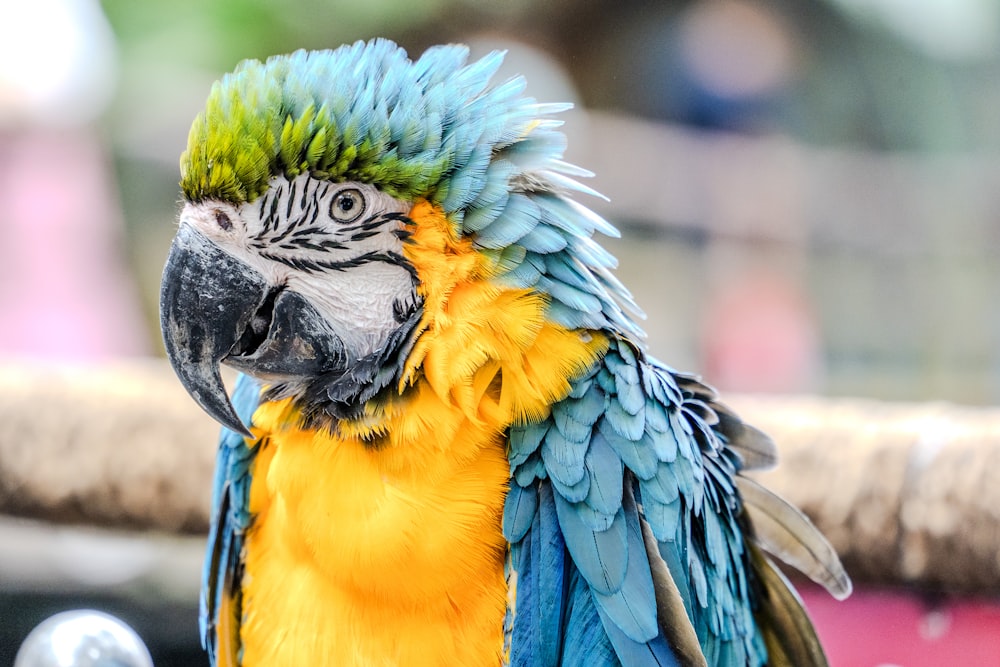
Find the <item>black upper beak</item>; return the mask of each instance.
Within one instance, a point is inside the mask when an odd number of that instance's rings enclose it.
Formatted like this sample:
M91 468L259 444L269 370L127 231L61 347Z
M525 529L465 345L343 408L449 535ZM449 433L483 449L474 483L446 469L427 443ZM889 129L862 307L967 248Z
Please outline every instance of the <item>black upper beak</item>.
M228 428L246 436L251 435L230 402L220 375L220 363L238 343L258 327L251 325L252 320L273 296L268 284L261 275L248 265L223 251L188 225L182 225L170 249L162 279L160 301L161 326L168 357L183 386L207 413Z

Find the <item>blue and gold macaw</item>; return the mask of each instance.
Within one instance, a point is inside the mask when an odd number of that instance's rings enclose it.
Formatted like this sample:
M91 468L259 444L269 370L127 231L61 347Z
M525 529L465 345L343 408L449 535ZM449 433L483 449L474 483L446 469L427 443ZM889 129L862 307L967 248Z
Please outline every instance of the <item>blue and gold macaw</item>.
M823 665L824 654L796 596L764 551L780 556L842 596L851 586L832 549L800 513L740 473L773 463L773 445L719 402L711 388L646 356L628 292L610 272L616 262L591 236L616 230L571 197L590 190L573 179L588 173L560 160L565 141L552 115L567 108L526 99L521 78L491 84L501 53L470 64L464 46L433 47L413 62L390 41L376 41L243 63L214 86L181 160L184 207L162 280L161 313L166 350L181 381L197 402L222 424L202 606L203 637L215 665L258 667L334 665L721 665ZM230 400L219 376L222 363L241 372Z

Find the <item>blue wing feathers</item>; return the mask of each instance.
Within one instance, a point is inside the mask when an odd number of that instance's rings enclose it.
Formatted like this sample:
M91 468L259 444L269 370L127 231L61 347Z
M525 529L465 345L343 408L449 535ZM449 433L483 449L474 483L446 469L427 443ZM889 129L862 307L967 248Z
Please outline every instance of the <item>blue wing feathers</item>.
M242 533L250 525L251 517L249 512L250 470L257 449L249 447L242 436L224 427L221 432L212 494L211 521L205 565L202 576L202 590L199 622L204 648L215 646L215 629L224 596L233 594L235 572L242 547ZM248 376L240 375L234 388L232 402L240 419L248 426L259 402L260 386ZM215 660L215 650L209 650L210 659Z
M608 402L605 418L609 422L616 432L625 438L634 441L639 441L645 432L645 420L644 409L635 414L630 414L619 401L616 399Z
M584 322L593 315L602 319L602 301L588 291L544 276L538 282L539 288L548 294L554 300L559 302L568 308L578 312Z
M646 480L640 482L643 500L647 502L654 502L664 504L672 503L680 497L680 490L673 466L661 462L657 466L655 475Z
M599 432L595 432L585 458L585 466L587 474L591 481L589 490L585 500L586 504L597 512L607 516L613 516L622 504L624 470L622 461Z
M554 497L560 527L570 553L576 566L593 589L604 594L611 594L620 588L625 575L628 558L628 547L624 514L621 510L616 514L608 528L601 531L592 530L582 519L575 503L566 500L556 493Z
M672 667L678 665L677 659L669 647L658 625L656 602L653 595L653 584L635 504L629 492L623 499L627 517L630 551L633 555L623 588L616 596L603 596L595 592L594 596L604 628L622 663L631 667L648 666ZM622 625L618 619L625 618L632 620L632 625Z
M586 502L574 503L574 510L577 514L580 521L588 528L596 533L600 533L609 529L617 514L608 514L600 511L594 508Z
M733 482L739 458L727 450L724 438L713 429L714 411L695 391L702 386L641 355L631 343L614 339L606 356L572 386L570 396L552 407L551 415L538 424L519 426L510 431L510 461L516 485L505 510L504 530L521 554L519 565L531 570L540 566L535 554L523 555L523 551L542 548L532 535L540 523L529 521L528 513L541 514L547 503L557 521L548 527L562 535L565 558L559 564L564 589L561 622L565 620L564 637L585 638L590 646L612 648L614 653L584 664L607 665L681 665L664 637L660 622L691 623L710 665L760 665L767 661L763 641L753 621L753 604L739 503ZM661 619L639 521L646 521L683 604L687 619ZM514 632L522 604L538 605L540 580L519 570ZM567 640L561 654L565 664L577 664L576 642ZM540 489L535 510L534 504L530 484Z
M559 431L567 440L577 443L586 443L590 438L593 422L593 412L587 410L587 406L581 406L584 400L578 401L565 401L552 407L552 412L555 423Z
M559 428L549 430L543 441L541 451L543 460L551 478L566 486L572 486L577 484L586 477L584 462L589 443L585 440L575 441L568 438Z
M547 477L546 469L541 457L538 452L534 452L524 460L524 462L513 468L514 481L521 486L527 486L537 479L543 479Z
M510 666L531 667L535 665L557 665L564 635L564 610L568 602L566 592L569 571L566 567L566 549L556 518L551 491L543 487L538 494L538 508L528 531L515 552L516 560L511 561L517 572L516 587L516 608L512 622Z
M568 242L564 234L557 229L549 225L539 224L527 234L520 239L519 243L528 251L543 254L549 254L558 252L566 248Z
M518 288L531 288L536 286L542 275L542 273L529 261L525 261L518 266L513 268L496 279L506 284Z
M641 440L636 441L623 437L610 425L606 419L602 419L598 424L598 433L607 441L621 461L628 468L641 480L647 480L655 475L658 467L658 462L655 449L651 445L651 441L646 433Z
M479 247L497 249L504 248L516 242L533 230L538 223L539 215L538 206L530 198L519 195L512 195L509 199L502 215L496 219L475 235L475 242Z
M656 434L664 434L668 432L670 428L670 423L666 407L662 403L649 396L645 396L646 412L646 425L648 430ZM662 460L668 460L665 456Z
M530 455L535 452L549 428L549 422L539 422L511 428L509 434L509 459L512 467L517 467L527 460Z
M547 317L553 322L569 329L575 329L586 328L590 322L590 315L569 305L559 300L551 300L546 311ZM539 289L544 289L544 286L548 283L546 278L543 276L539 278L538 285Z
M510 487L505 501L502 530L506 540L513 543L520 542L529 529L538 510L538 493L535 485L523 487L514 482Z
M674 541L676 537L676 533L672 528L679 520L683 504L678 499L672 502L662 503L652 501L644 504L644 515L647 520L656 539L661 542Z
M624 495L621 511L622 520L625 525L626 550L626 569L620 587L609 595L594 589L594 597L603 615L607 614L608 618L605 627L612 624L634 642L646 643L655 639L660 633L657 623L657 609L650 567L642 537L636 505L630 491Z
M547 489L542 491L539 506L539 546L540 566L547 569L539 575L538 589L540 606L546 617L540 620L539 635L546 647L546 664L556 659L561 651L563 632L563 619L565 614L567 575L566 567L567 553L563 537L558 527L557 511L551 492Z
M603 622L593 601L590 587L576 570L570 574L569 589L567 593L568 603L565 638L561 660L558 664L562 667L618 667L623 664L630 664L619 659L619 652L613 644Z

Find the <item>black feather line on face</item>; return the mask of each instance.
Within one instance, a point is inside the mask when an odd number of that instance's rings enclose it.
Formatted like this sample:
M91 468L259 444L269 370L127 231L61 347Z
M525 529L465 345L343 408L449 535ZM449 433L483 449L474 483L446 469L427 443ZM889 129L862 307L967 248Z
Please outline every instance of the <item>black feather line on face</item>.
M259 255L266 259L277 262L306 273L319 273L331 271L345 271L372 263L384 263L400 267L406 270L416 282L417 274L415 269L406 258L399 254L391 251L367 252L355 257L339 261L294 257L276 254L272 252L263 251ZM279 246L279 248L291 250L296 249L288 246Z
M402 213L395 212L374 214L358 224L338 229L333 233L313 224L318 214L319 208L317 198L316 203L308 202L308 208L303 215L288 224L285 229L275 236L267 236L265 232L270 229L272 220L265 221L264 231L255 236L251 243L254 248L259 249L261 257L307 273L319 273L329 271L344 271L372 263L384 263L404 268L410 275L416 285L417 279L416 270L406 258L394 251L369 251L356 256L340 260L290 256L275 250L295 251L306 250L321 252L332 250L348 250L351 243L369 238L383 231L387 225L394 224L412 225L412 220ZM392 234L405 243L412 236L409 230L403 228L391 230ZM351 233L347 239L342 238L345 233ZM271 210L276 208L272 203Z
M296 194L297 186L297 181L292 179L291 183L291 187L289 195L287 199L287 204L285 216L286 219L290 219L295 198Z

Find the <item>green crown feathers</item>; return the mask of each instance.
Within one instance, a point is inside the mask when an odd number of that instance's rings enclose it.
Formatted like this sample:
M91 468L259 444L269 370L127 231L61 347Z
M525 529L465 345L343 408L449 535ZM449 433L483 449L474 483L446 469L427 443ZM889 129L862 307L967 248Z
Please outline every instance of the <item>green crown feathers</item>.
M440 203L447 199L451 179L458 177L462 187L474 186L461 176L469 169L483 173L494 146L518 138L538 112L533 101L518 97L524 85L519 78L487 92L488 82L503 60L498 52L466 67L467 47L454 45L433 48L412 63L401 48L386 40L372 40L329 51L305 52L269 58L266 62L245 61L213 86L205 108L192 125L187 150L181 158L182 189L188 200L222 199L236 204L251 201L263 193L271 177L282 174L292 177L307 172L320 179L361 181L374 184L393 196L408 198L425 197Z

